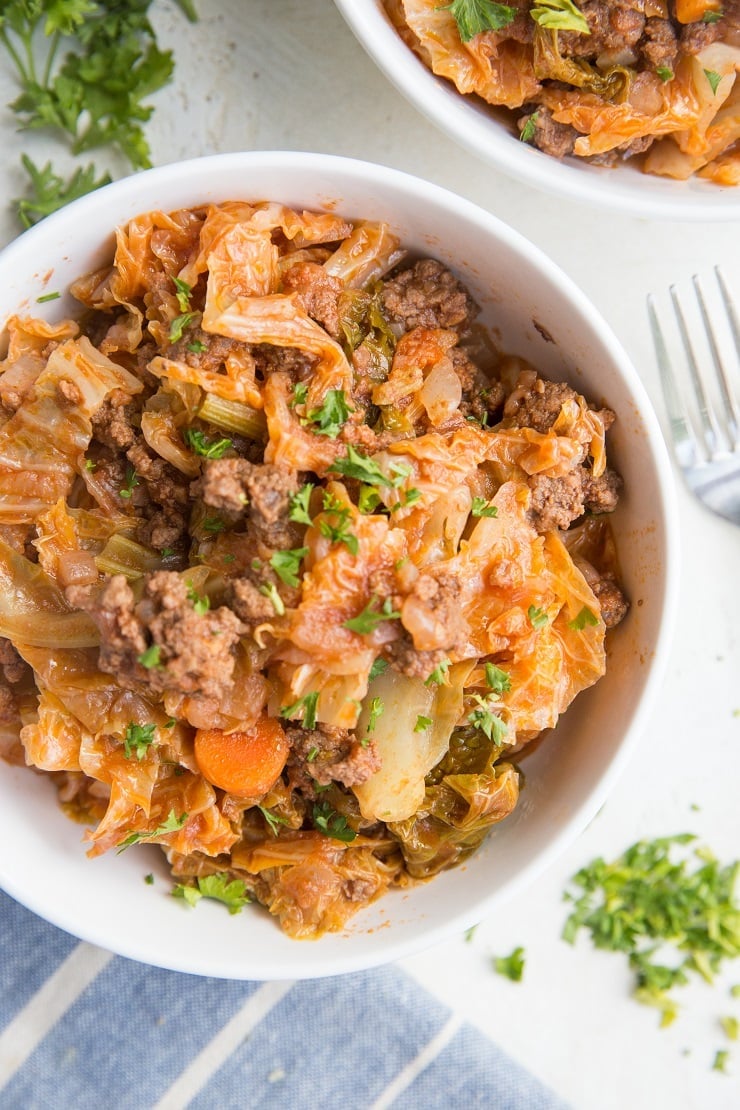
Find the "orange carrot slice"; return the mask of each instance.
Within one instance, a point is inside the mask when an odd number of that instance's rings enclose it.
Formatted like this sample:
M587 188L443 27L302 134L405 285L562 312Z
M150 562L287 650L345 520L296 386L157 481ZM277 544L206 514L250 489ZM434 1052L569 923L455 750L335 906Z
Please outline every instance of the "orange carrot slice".
M195 756L201 773L213 785L234 794L251 797L264 795L274 784L286 763L289 750L289 743L282 727L275 719L262 715L252 728L244 731L226 732L219 729L198 729L195 738Z

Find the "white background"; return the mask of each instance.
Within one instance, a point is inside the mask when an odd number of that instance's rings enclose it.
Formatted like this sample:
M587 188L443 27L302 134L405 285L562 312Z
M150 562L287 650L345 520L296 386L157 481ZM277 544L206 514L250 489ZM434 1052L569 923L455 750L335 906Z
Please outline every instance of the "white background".
M479 926L470 942L461 937L404 961L402 965L426 987L461 1012L574 1106L590 1110L728 1108L740 1106L740 1045L727 1042L717 1020L724 1014L740 1015L740 1000L730 998L729 986L740 981L740 965L714 986L680 990L681 1016L669 1030L658 1030L658 1015L630 999L630 975L620 957L594 951L584 938L574 949L559 939L566 912L561 896L569 876L596 855L614 856L638 838L693 831L724 860L740 857L740 590L740 530L706 512L679 486L682 586L669 672L640 749L599 816L560 861L531 889ZM329 0L195 0L202 15L198 26L189 26L167 0L152 5L161 44L176 49L176 81L154 99L157 109L148 130L155 164L216 152L255 149L297 149L336 153L385 163L437 182L486 207L541 246L590 296L625 344L663 420L664 413L645 310L645 297L722 262L737 286L740 225L654 223L563 202L501 176L443 136L404 102L364 54ZM19 230L6 204L23 186L17 166L21 150L64 167L65 155L46 138L15 133L12 115L0 111L4 164L0 170L0 244L9 241ZM518 944L527 950L524 980L513 984L492 972L491 955L506 955ZM6 59L0 59L0 105L16 95ZM730 1048L729 1075L721 1075L710 1068L717 1048Z

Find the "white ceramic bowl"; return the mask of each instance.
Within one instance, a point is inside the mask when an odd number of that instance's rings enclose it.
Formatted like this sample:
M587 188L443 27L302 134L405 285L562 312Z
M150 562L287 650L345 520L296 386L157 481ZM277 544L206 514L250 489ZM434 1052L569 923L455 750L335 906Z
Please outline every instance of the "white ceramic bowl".
M453 139L502 172L556 196L642 217L689 221L727 221L740 218L740 187L722 187L697 177L684 182L642 173L636 166L626 163L612 169L593 166L573 157L559 161L520 141L509 112L488 107L480 98L460 95L451 82L435 76L401 39L384 11L382 0L334 0L337 7L363 47L388 78L417 109Z
M170 896L165 860L153 845L93 860L86 858L81 828L61 814L52 783L28 770L0 763L0 886L37 913L78 936L132 958L180 970L223 977L259 979L321 976L370 967L402 956L474 924L502 900L523 892L536 875L579 834L599 809L624 762L635 748L663 669L677 580L674 494L669 461L648 397L619 343L579 289L537 249L490 214L436 186L381 166L323 155L261 152L223 155L162 167L125 179L77 201L21 236L0 257L0 322L17 309L57 319L73 308L65 299L37 305L40 293L64 289L73 278L102 264L112 253L114 226L150 208L170 209L232 199L271 199L314 210L329 207L350 216L387 220L409 248L447 262L470 288L505 349L527 357L547 376L566 379L594 400L607 402L619 415L612 438L612 459L625 478L625 492L615 520L624 579L633 604L629 617L612 637L607 677L578 698L554 732L527 761L527 784L515 814L498 827L468 864L403 893L392 893L353 919L346 931L311 942L290 941L266 913L256 908L231 917L221 906L203 901L194 910ZM153 887L142 880L152 870L157 878Z

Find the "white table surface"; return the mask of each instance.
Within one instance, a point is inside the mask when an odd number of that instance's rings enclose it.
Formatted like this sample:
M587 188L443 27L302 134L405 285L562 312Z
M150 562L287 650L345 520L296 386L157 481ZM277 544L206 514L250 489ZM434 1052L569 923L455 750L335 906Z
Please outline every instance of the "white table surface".
M585 938L573 949L559 938L566 911L560 896L569 876L596 855L615 856L636 839L693 830L725 861L740 856L740 591L740 530L708 514L679 486L682 571L681 603L667 677L637 755L593 824L535 886L482 923L469 943L462 936L405 960L402 966L429 990L458 1010L577 1108L587 1110L728 1108L740 1106L740 1045L725 1040L718 1016L740 1012L740 1002L729 997L728 985L740 981L740 966L714 986L678 991L682 1014L671 1028L659 1031L657 1014L630 999L630 976L620 957L594 951ZM443 136L403 101L354 40L330 0L196 0L202 18L197 26L188 25L169 0L156 0L151 11L162 43L176 49L176 81L154 99L157 109L148 129L155 164L213 152L255 149L294 149L330 152L382 162L433 180L488 208L543 248L589 295L619 335L640 372L662 420L663 408L644 308L645 294L739 256L740 225L654 223L564 203L502 176ZM19 191L18 155L25 149L39 162L51 157L64 166L57 144L39 135L16 134L11 113L0 112L4 164L0 170L0 244L18 233L5 202ZM518 944L527 949L524 981L513 984L491 971L490 956L507 954ZM11 100L15 90L5 57L0 57L0 104ZM729 1075L710 1070L716 1049L730 1048Z

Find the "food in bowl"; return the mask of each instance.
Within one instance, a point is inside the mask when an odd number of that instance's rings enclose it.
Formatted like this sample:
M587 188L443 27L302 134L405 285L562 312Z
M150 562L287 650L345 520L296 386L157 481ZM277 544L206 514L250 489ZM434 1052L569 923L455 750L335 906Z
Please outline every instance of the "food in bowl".
M604 167L636 158L647 173L685 180L695 174L722 185L740 184L740 96L736 78L740 63L740 4L735 0L638 0L615 4L592 0L576 4L568 0L499 4L484 0L460 0L441 6L434 0L384 0L386 11L406 42L434 73L452 82L460 93L508 110L522 140L559 159L570 155Z
M290 208L282 203L237 201L140 215L118 229L114 260L72 284L80 315L54 323L12 315L0 381L3 409L0 514L3 755L53 776L65 810L87 823L91 856L145 842L161 844L184 899L216 894L235 908L250 897L264 904L294 938L341 929L352 914L387 891L436 874L468 857L517 803L521 776L513 763L605 669L605 635L628 612L607 515L617 504L621 478L607 465L605 439L615 415L564 383L548 381L521 359L499 354L476 318L478 306L454 272L434 258L408 256L388 224Z

